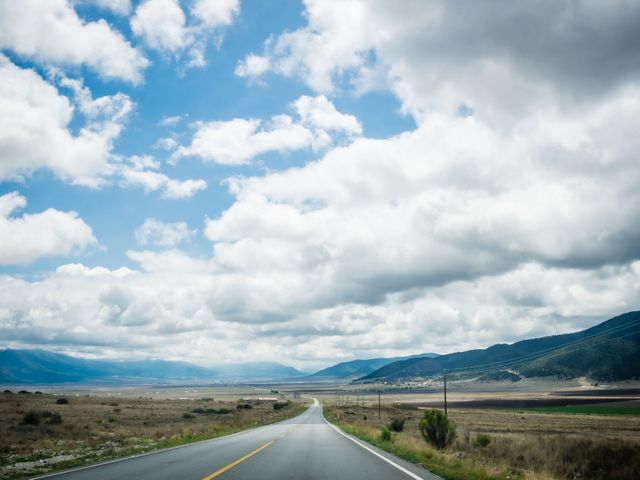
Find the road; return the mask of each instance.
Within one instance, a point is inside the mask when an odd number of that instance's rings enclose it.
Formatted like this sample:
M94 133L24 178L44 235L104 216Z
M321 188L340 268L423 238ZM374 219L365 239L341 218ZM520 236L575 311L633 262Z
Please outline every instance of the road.
M225 437L64 472L37 477L59 480L113 480L117 479L154 480L211 480L215 478L221 480L284 480L288 479L331 480L341 479L368 480L434 480L440 478L425 470L345 434L328 423L322 415L322 408L314 399L314 405L297 417L271 425Z

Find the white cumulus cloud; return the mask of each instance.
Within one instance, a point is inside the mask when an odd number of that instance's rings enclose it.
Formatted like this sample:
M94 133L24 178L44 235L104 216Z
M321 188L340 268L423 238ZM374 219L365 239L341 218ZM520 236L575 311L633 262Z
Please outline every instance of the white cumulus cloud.
M276 115L266 122L258 119L236 119L225 121L198 122L194 124L196 130L189 145L177 147L170 160L176 162L183 157L196 156L203 160L225 165L241 165L250 163L255 157L268 152L286 152L308 148L320 149L325 148L333 142L332 136L346 135L348 138L362 134L362 127L355 116L338 112L333 104L324 96L313 97L302 96L293 103L292 108L299 119L286 114Z
M119 166L118 173L120 177L120 184L125 187L140 187L147 191L161 191L162 198L173 199L179 199L190 198L198 192L207 188L207 181L200 179L191 179L181 180L173 179L158 170L161 165L151 157L146 156L133 156Z
M188 41L188 33L185 27L185 16L177 0L145 0L136 9L135 13L130 22L133 33L142 38L148 47L156 50L167 51L174 53L184 48Z
M74 105L52 85L32 70L19 67L0 54L0 179L21 179L40 169L48 169L61 179L72 183L94 187L100 186L113 171L111 156L114 140L121 134L124 123L133 105L127 95L119 94L92 99L90 92L80 82L63 79L62 83L74 90L80 111L87 117L87 123L74 136L69 127L74 114Z
M135 232L136 241L142 246L149 245L156 245L166 247L172 247L191 238L196 232L188 228L187 222L178 222L168 223L160 221L154 218L148 218Z
M14 212L26 206L26 198L13 191L0 197L0 265L25 265L43 257L66 255L82 250L97 243L90 227L74 212L64 212L50 208L40 213L32 214L26 213L19 217L13 216Z
M19 1L4 0L0 2L0 48L10 50L22 57L35 60L45 65L84 65L93 70L103 77L109 79L118 78L135 84L142 83L144 69L149 65L149 61L123 37L121 33L115 30L103 19L90 22L85 21L78 16L69 0L23 0Z

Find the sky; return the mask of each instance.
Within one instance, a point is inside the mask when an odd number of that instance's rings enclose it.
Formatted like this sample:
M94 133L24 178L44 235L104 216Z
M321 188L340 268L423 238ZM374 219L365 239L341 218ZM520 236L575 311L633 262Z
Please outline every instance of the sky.
M507 2L500 1L374 0L0 0L0 347L36 348L89 357L173 359L208 365L249 361L278 361L309 371L345 360L432 352L445 353L583 329L640 305L640 0Z

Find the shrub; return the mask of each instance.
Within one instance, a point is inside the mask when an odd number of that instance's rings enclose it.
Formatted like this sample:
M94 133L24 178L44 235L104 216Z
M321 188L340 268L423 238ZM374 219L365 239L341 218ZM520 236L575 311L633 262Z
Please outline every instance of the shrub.
M12 391L7 389L3 391L5 392L3 393L8 394L12 394Z
M288 404L283 402L275 402L273 405L273 409L276 410L280 410L288 406Z
M25 390L21 390L17 393L24 395L26 395L30 394L30 392Z
M62 416L58 413L52 413L49 419L48 423L53 425L57 425L62 424Z
M230 412L231 411L227 408L220 408L214 413L221 414L229 414Z
M421 433L426 441L440 449L444 448L448 445L452 443L456 436L456 428L454 423L450 421L444 413L438 410L433 409L425 411L419 425Z
M244 404L239 404L235 407L240 410L241 409L251 409L253 408L251 404L246 403Z
M35 391L34 394L37 395L42 395L44 394L40 391Z
M38 412L34 411L29 411L24 415L23 419L23 423L27 425L38 425L40 422L40 415Z
M192 411L192 413L200 414L204 414L205 412L206 411L202 408L201 408L197 407L199 408L194 408Z
M489 445L491 441L491 439L489 435L488 434L480 433L475 438L473 442L473 446L476 448L483 448Z
M389 425L389 429L392 431L397 432L402 432L404 429L405 419L399 419L396 418L392 419Z
M391 433L389 429L387 428L383 428L380 435L380 440L384 442L386 441L390 441L391 439Z
M196 417L192 414L190 413L184 413L182 416L183 419L190 420L195 418Z
M55 403L58 404L69 404L69 403L68 399L64 398L58 398Z
M116 402L111 402L107 405L114 407L116 407L120 405Z
M47 418L52 416L52 412L50 411L44 411L40 412L40 414L42 417Z

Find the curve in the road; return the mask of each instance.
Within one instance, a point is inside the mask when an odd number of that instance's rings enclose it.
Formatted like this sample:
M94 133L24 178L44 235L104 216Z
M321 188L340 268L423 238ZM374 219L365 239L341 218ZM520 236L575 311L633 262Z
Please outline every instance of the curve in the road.
M117 479L162 480L190 479L195 480L229 479L242 480L299 479L320 480L353 479L358 480L409 480L435 480L439 478L426 470L348 435L326 421L322 414L322 408L314 398L314 404L299 416L285 421L225 437L68 471L35 477L39 479L54 477L61 480L113 480Z

